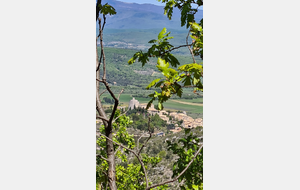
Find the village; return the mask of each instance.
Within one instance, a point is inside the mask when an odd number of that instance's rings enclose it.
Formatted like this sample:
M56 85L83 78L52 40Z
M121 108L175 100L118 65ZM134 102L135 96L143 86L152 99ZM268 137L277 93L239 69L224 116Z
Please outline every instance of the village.
M154 108L154 107L153 103L150 108L146 111L152 115L154 115L156 114L163 120L167 122L167 124L175 124L175 129L171 129L170 131L174 133L180 132L183 128L195 128L199 126L202 126L203 128L203 119L201 118L194 119L186 114L185 110L181 113L175 112L170 112L170 113L164 110L160 111ZM140 104L139 101L134 98L131 100L130 100L128 109L134 109L135 107L146 108L147 104ZM162 132L157 132L156 135L159 136L163 136L166 135ZM181 120L183 121L181 125L179 126L178 127L177 121L179 121Z
M169 130L170 131L174 133L177 133L183 130L184 128L189 129L195 128L199 126L203 127L203 120L202 118L198 118L194 119L186 114L186 112L184 111L177 112L175 111L172 112L163 110L160 111L154 108L154 107L153 103L150 108L148 108L147 112L153 116L157 114L162 120L166 121L167 124L174 124L174 128ZM133 97L134 98L129 101L128 110L132 110L136 108L142 108L146 109L147 105L146 103L141 103ZM165 136L165 133L161 131L155 131L154 134L156 136ZM124 106L120 106L117 108L125 110L127 108ZM100 120L96 120L97 125L103 122ZM178 126L178 121L182 121L180 126L179 124Z

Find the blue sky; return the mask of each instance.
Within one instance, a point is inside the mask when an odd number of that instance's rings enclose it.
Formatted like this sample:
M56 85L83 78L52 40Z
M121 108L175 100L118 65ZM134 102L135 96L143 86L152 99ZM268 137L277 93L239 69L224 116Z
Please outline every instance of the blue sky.
M156 0L117 0L120 1L130 3L135 3L142 4L147 3L156 5L163 6L165 5L165 3L159 2ZM200 7L199 9L201 9Z
M156 0L117 0L119 1L131 3L136 3L141 4L146 3L158 5L162 6L165 4L160 2L159 2Z

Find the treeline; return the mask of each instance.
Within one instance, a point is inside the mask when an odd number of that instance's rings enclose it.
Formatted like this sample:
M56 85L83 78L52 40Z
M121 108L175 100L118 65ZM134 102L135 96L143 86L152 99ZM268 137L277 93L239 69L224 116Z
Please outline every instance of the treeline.
M174 95L169 99L190 99L199 98L199 95L192 93L190 94L183 94L182 97L179 97L175 95ZM149 98L148 94L137 94L133 96L137 97L144 98ZM158 92L160 92L160 88L159 90L155 90Z
M148 117L150 117L150 128L152 132L155 132L155 130L159 130L160 132L162 131L166 133L170 133L169 130L175 128L175 124L177 124L179 126L181 125L183 121L182 120L180 121L176 120L176 122L171 124L172 123L169 124L164 120L160 118L160 116L156 114L154 115L149 114L146 109L138 107L128 111L126 115L131 117L129 118L131 118L133 122L129 127L143 131L148 131ZM169 115L169 120L171 120L172 119Z
M162 130L162 129L167 127L167 122L161 119L157 114L153 116L147 112L147 110L139 107L128 111L126 115L131 117L129 118L131 118L133 122L130 126L131 128L138 129L144 131L148 131L148 117L150 117L150 129L153 133L156 130Z

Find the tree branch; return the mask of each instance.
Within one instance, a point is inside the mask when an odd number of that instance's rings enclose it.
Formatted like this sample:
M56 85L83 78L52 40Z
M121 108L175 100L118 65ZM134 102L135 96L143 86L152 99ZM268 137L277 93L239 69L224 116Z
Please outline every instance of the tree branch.
M116 155L116 154L120 148L120 145L116 150L114 154Z
M150 128L150 117L148 117L148 125L149 137L146 141L142 146L138 153L138 156L140 154L142 150L145 146L149 140L152 136L152 134Z
M113 118L117 109L117 107L119 103L119 101L111 90L107 82L103 79L101 82L103 83L110 94L114 100L115 101L114 105L109 121L110 124L112 124Z
M173 182L178 180L179 177L185 173L185 172L190 166L193 162L194 160L198 155L203 147L203 145L201 145L201 146L194 156L193 158L182 172L176 177L170 180L156 184L146 188L145 190L149 190L155 187L163 185L169 183Z
M96 119L101 119L107 122L109 121L109 120L103 117L99 116L97 116Z
M192 45L188 45L188 39L190 31L190 29L186 38L186 44L189 46L187 46L191 54L193 59L193 63L196 63L193 52L190 47Z
M101 18L99 18L99 24L100 38L101 54L101 58L103 57L103 75L102 80L105 81L106 81L106 63L104 51L103 40L103 28L101 26ZM105 19L104 22L103 27L105 23ZM101 62L101 59L100 60L99 62Z
M127 109L124 113L120 115L111 122L113 123L119 118L127 113L129 109Z
M121 94L122 94L124 90L123 88L119 94L118 99L119 100Z
M99 96L100 96L108 90L106 89L102 91Z
M96 155L96 157L98 157L108 162L108 160L101 155Z
M176 47L173 48L163 53L164 54L168 53L176 49L178 49L182 47L187 47L192 45L194 43L191 44L183 45Z
M97 0L96 9L96 22L99 16L99 12L100 10L99 5L100 5L102 0Z
M140 163L143 169L145 176L146 184L147 189L148 187L148 179L146 171L144 164L138 155L132 150L119 143L118 143L107 137L107 136L100 133L101 136L103 136L110 141L129 151L135 155Z

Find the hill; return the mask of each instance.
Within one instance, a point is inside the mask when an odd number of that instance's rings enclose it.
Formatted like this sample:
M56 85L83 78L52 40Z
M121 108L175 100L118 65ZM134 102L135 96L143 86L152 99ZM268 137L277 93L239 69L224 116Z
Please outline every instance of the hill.
M109 29L161 29L165 27L169 29L186 30L184 27L180 27L180 12L178 9L174 9L172 20L169 20L166 15L164 15L164 5L162 2L162 6L159 6L151 4L147 4L127 3L115 0L103 0L103 3L108 3L113 6L116 10L117 14L112 16L107 16L107 23L105 27ZM199 21L203 18L203 10L199 9L196 15L196 20Z
M117 86L130 86L142 88L145 88L151 81L160 76L163 76L157 72L156 63L156 59L154 58L150 59L150 63L145 64L144 68L140 63L136 63L132 65L128 65L128 60L132 57L136 50L125 49L109 48L105 48L105 52L107 64L107 78L108 82ZM191 63L193 59L189 56L185 56L175 55L181 64ZM98 48L99 54L100 52L100 48Z
M147 4L127 3L119 1L113 0L104 0L104 3L108 3L113 6L116 10L117 14L112 16L107 16L107 21L105 26L104 35L104 45L107 47L112 47L132 49L145 50L149 48L150 44L147 42L152 39L156 39L159 32L165 27L167 28L168 32L171 32L170 36L172 36L175 38L170 40L170 43L175 46L178 46L186 43L185 41L188 30L184 27L180 27L180 11L174 8L172 20L169 20L165 14L164 16L164 6L159 6L151 4ZM189 53L188 48L181 48L173 52L174 54L183 55L188 55ZM196 15L196 20L201 20L203 16L203 10L199 9ZM96 25L96 34L98 34L98 25Z

